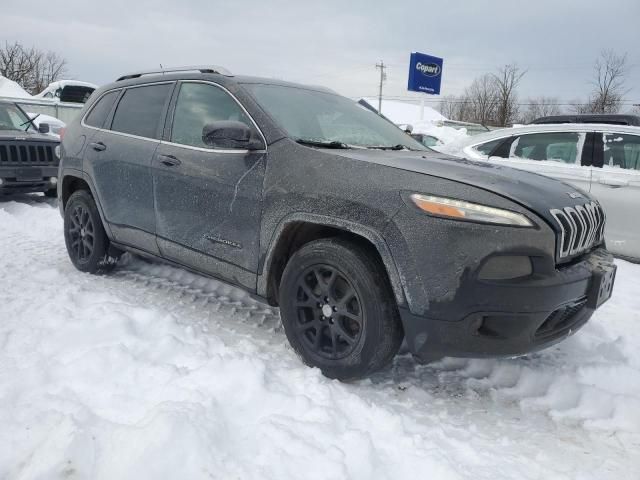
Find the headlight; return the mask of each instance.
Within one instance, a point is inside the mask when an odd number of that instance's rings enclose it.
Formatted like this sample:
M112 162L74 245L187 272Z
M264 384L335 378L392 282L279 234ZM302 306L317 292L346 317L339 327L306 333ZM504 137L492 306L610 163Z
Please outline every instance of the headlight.
M433 196L418 194L413 194L409 197L417 207L427 213L435 216L454 219L458 220L524 227L533 227L535 224L524 215L516 212L454 199Z
M54 149L54 153L57 158L60 159L60 145L57 145Z

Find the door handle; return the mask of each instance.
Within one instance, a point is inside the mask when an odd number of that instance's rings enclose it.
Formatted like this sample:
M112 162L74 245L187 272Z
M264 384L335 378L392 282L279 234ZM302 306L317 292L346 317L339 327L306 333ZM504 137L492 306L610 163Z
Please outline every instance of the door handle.
M92 148L96 151L103 151L107 148L105 144L101 142L93 142L89 144L91 148Z
M178 166L181 164L181 161L176 157L172 155L159 155L160 160L162 164L169 167Z

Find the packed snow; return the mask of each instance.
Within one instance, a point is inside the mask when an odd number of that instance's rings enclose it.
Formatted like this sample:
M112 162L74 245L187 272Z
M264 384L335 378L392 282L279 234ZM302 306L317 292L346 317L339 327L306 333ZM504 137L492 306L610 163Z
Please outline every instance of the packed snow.
M521 358L497 360L446 359L431 365L417 365L408 354L399 355L390 368L366 380L345 384L324 378L318 370L303 366L287 343L276 310L259 304L229 285L168 266L128 256L110 276L94 276L77 272L68 260L63 242L62 221L54 202L39 195L22 195L1 199L0 212L0 479L82 478L99 479L217 478L222 479L545 479L639 479L640 464L640 266L621 261L614 295L585 328L552 349Z

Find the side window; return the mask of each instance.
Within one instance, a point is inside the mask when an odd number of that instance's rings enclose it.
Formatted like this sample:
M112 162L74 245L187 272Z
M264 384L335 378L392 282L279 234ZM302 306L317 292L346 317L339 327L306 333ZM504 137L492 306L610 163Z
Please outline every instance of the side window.
M153 139L159 138L158 129L165 103L173 85L167 83L161 84L128 88L119 102L111 126L111 130Z
M482 155L489 156L493 151L504 139L500 137L500 139L493 140L488 142L477 145L472 148Z
M119 93L119 90L110 92L101 97L88 114L85 119L85 124L97 128L102 128L109 113Z
M626 134L604 133L603 138L604 160L603 165L607 166L635 170L640 170L640 136Z
M187 83L181 85L176 104L171 134L171 142L203 148L212 148L203 142L202 133L204 126L215 121L228 120L240 121L252 128L252 123L239 105L230 95L220 88L210 84L200 83Z
M511 147L510 158L518 158L532 160L545 160L556 161L569 164L576 164L579 157L579 153L584 135L576 132L551 132L547 133L528 134L517 137Z

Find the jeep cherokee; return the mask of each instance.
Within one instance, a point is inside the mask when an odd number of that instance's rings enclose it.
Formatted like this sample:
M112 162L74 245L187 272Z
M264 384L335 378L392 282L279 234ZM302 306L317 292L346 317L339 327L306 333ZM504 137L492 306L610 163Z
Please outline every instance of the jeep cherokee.
M8 101L0 101L0 194L36 192L43 192L48 196L55 197L57 180L58 166L59 142L50 136L43 134L49 132L49 125L42 123L37 129L33 121L18 104Z
M516 356L549 346L576 331L611 294L616 268L603 243L604 211L589 195L555 180L524 171L444 157L429 150L374 113L327 89L253 77L235 76L218 67L195 67L126 75L97 91L67 130L62 145L59 193L66 245L71 261L81 271L99 273L113 268L123 250L149 256L228 282L279 308L286 336L303 361L332 378L351 379L365 376L387 364L397 352L404 337L411 352L421 359L455 356Z

